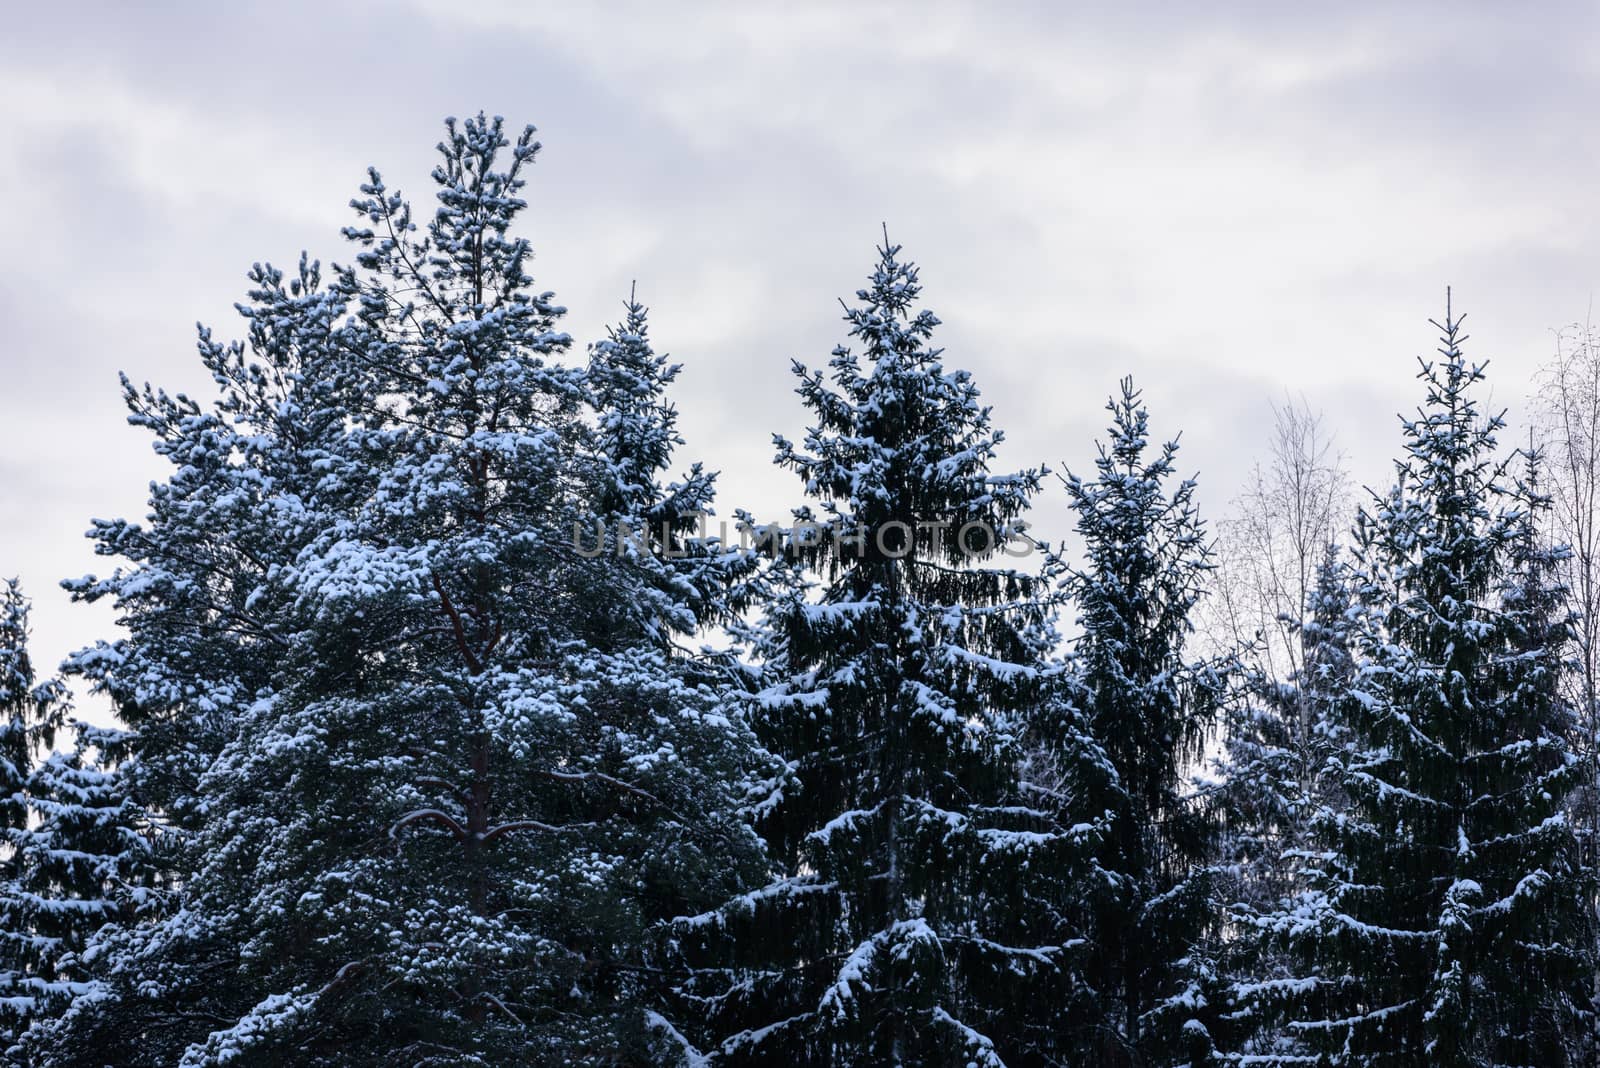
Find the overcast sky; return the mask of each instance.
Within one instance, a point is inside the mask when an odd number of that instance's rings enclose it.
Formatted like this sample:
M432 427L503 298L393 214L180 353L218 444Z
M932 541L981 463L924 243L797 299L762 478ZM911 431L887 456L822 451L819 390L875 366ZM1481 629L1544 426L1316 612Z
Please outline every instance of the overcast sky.
M250 263L349 257L337 232L366 164L423 199L442 117L484 111L538 126L545 147L527 191L535 276L571 309L567 328L581 343L599 336L636 278L659 344L686 366L677 394L692 455L722 470L722 503L774 516L797 498L792 478L771 468L771 432L800 433L804 420L787 367L792 356L817 366L842 337L838 303L865 279L882 222L922 268L927 304L941 316L947 364L972 370L1008 437L1008 461L1086 469L1116 379L1130 372L1145 389L1156 434L1183 432L1184 466L1200 473L1203 510L1220 516L1267 439L1273 401L1291 392L1324 411L1359 480L1377 484L1399 440L1395 415L1416 405L1415 356L1428 353L1449 283L1501 404L1519 407L1560 326L1587 316L1600 273L1596 183L1600 41L1595 5L1292 5L1186 5L928 4L689 4L423 3L407 9L323 0L314 4L36 5L11 13L0 55L0 574L19 573L35 600L36 653L45 665L113 629L109 610L70 605L57 581L104 568L82 536L91 516L142 515L147 482L162 473L144 434L126 426L115 375L206 393L192 344L197 319L232 337ZM1046 534L1062 522L1058 492L1040 510Z

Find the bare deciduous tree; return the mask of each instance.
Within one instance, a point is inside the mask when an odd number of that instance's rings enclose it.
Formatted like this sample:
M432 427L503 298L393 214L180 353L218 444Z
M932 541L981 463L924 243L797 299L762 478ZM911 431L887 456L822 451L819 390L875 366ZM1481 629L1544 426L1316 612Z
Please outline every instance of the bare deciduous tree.
M1600 331L1586 323L1574 324L1556 333L1556 355L1541 372L1534 400L1536 426L1541 438L1545 484L1552 501L1548 514L1550 539L1568 547L1560 576L1569 590L1574 617L1576 660L1564 679L1566 696L1576 710L1579 736L1573 746L1588 769L1582 786L1573 793L1574 815L1582 835L1590 869L1600 862Z
M1307 660L1315 641L1305 628L1322 569L1349 520L1349 483L1342 459L1321 416L1303 400L1287 399L1275 409L1267 457L1252 468L1247 484L1220 525L1208 635L1220 650L1240 661L1239 686L1227 703L1216 802L1229 837L1225 852L1239 872L1241 900L1269 902L1290 888L1292 863L1284 853L1299 845L1325 747L1318 733L1318 702L1307 687Z
M1269 456L1252 467L1245 489L1233 503L1229 516L1219 526L1213 637L1238 648L1249 648L1262 675L1286 683L1300 676L1305 664L1298 633L1328 545L1339 540L1349 522L1350 490L1343 459L1320 413L1312 410L1304 399L1287 398L1275 406Z

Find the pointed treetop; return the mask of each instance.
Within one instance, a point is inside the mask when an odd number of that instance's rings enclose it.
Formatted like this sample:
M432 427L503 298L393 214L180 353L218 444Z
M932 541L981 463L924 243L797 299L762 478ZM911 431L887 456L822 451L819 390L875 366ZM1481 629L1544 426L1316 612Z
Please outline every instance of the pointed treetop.
M28 605L17 578L9 578L0 583L0 708L14 707L25 701L32 685L32 669L27 659Z
M910 261L901 262L899 255L903 246L890 243L885 225L883 244L878 247L878 262L870 278L868 287L857 291L857 298L867 303L868 309L847 309L847 319L859 328L852 333L863 333L869 319L861 317L867 312L879 312L881 317L911 319L910 309L921 293L918 268ZM925 318L930 319L929 328L937 323L928 312L922 312L913 322L913 333Z

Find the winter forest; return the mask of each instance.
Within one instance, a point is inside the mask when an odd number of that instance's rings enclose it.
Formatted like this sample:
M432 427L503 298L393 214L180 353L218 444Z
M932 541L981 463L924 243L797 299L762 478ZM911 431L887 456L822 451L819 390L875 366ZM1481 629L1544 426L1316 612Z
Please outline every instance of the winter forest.
M342 249L251 270L238 322L199 330L198 357L215 390L195 397L122 378L128 417L169 465L142 518L93 521L100 573L65 583L75 600L113 603L121 626L54 667L29 657L29 591L0 584L0 1025L8 1063L42 1066L377 1065L807 1065L1552 1068L1595 1064L1600 983L1600 338L1567 333L1538 382L1501 385L1534 396L1530 425L1506 425L1452 297L1419 312L1411 413L1395 425L1387 484L1355 486L1315 409L1285 403L1244 495L1208 501L1178 447L1181 413L1149 411L1131 377L1110 393L1092 467L1004 469L981 383L995 355L942 350L937 285L886 232L862 237L860 289L845 299L837 349L791 367L803 438L772 437L773 474L794 492L789 516L754 516L716 497L716 473L682 451L670 360L637 296L604 338L575 340L534 261L526 221L535 132L482 116L447 125L426 193L405 197L374 168L356 191ZM1061 541L1030 524L1030 508L1054 497L1073 520ZM113 707L116 729L79 721L68 688Z

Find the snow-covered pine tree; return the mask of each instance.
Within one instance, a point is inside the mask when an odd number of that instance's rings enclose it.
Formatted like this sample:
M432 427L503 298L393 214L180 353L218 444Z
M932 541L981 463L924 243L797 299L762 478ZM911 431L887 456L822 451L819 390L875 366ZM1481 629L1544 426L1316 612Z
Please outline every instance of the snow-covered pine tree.
M323 283L320 266L302 257L296 272L256 264L249 273L249 304L238 307L248 323L248 341L223 344L204 326L198 327L198 358L219 392L210 406L121 378L129 423L152 434L154 450L173 466L169 477L152 485L147 521L95 520L89 533L97 554L122 561L109 576L90 576L62 583L80 601L113 598L127 636L113 643L100 642L75 654L65 666L112 700L121 719L134 731L132 780L142 803L159 818L161 854L179 882L191 860L182 853L186 836L205 817L195 793L199 779L234 733L241 711L271 688L289 639L278 631L291 606L271 576L293 560L328 519L317 514L348 422L334 361L334 326L346 310L346 299Z
M1080 818L1104 819L1095 878L1084 882L1087 953L1082 969L1087 986L1059 1025L1073 1034L1081 1064L1180 1064L1203 1058L1213 1043L1208 1031L1217 976L1201 949L1216 917L1210 854L1216 831L1211 814L1187 789L1188 773L1198 765L1223 682L1212 666L1186 660L1185 646L1210 564L1204 529L1194 505L1195 481L1172 482L1178 445L1171 441L1148 455L1148 413L1129 378L1107 406L1112 415L1108 443L1101 446L1093 479L1064 478L1085 560L1064 579L1078 611L1078 631L1066 691L1087 736L1075 747L1080 774L1072 795Z
M87 989L78 955L97 928L116 919L131 918L144 899L137 885L144 848L133 809L114 771L102 765L97 752L115 743L115 733L67 721L67 691L58 679L38 680L27 650L28 603L14 578L0 585L0 716L4 716L3 802L5 847L0 874L0 1038L11 1059L21 1055L13 1046L34 1025L44 1026ZM74 730L76 746L70 753L52 751L59 734Z
M1335 717L1349 739L1335 750L1344 803L1319 812L1307 866L1313 889L1262 926L1298 954L1301 972L1245 991L1295 1046L1252 1063L1421 1066L1566 1065L1591 1064L1589 918L1574 837L1562 809L1579 767L1568 743L1569 712L1556 687L1568 636L1562 590L1551 581L1553 556L1537 544L1532 514L1545 506L1536 490L1517 494L1495 454L1500 416L1483 416L1472 394L1485 372L1463 354L1460 321L1447 306L1439 359L1421 362L1426 402L1404 426L1405 449L1394 488L1362 510L1354 546L1358 611L1352 635L1357 671Z
M796 472L821 509L799 508L786 547L816 583L768 603L758 645L767 685L752 697L758 734L789 768L762 819L778 871L771 884L679 926L687 953L712 962L685 993L709 1021L717 1063L894 1064L1025 1064L1033 980L1062 968L1067 954L1032 891L1058 867L1053 855L1075 844L1045 811L1014 803L1015 740L1024 707L1038 688L1049 637L1044 599L1035 579L995 561L1007 542L1018 552L1018 522L1040 482L1041 472L991 473L999 434L968 372L947 370L930 340L938 319L918 307L919 274L885 239L876 268L845 319L862 352L836 347L828 375L796 365L800 394L815 421L801 448L779 437L777 463Z
M193 1038L228 1021L212 1004L225 992L240 950L230 933L194 921L183 900L211 845L200 837L218 814L200 784L257 700L270 696L287 670L296 605L278 576L332 519L326 490L351 473L338 465L350 418L336 362L335 326L346 311L346 300L324 283L320 266L302 257L296 272L255 264L247 303L238 307L248 324L247 340L224 345L199 326L198 361L218 387L211 405L121 379L131 424L152 434L154 450L172 465L171 475L151 486L147 521L96 520L90 532L97 554L120 561L110 575L64 582L78 600L114 599L125 636L75 653L66 667L111 699L129 734L114 746L121 776L148 822L149 893L144 923L101 928L85 955L94 989L53 1026L29 1035L34 1063L176 1064Z
M638 1062L670 1060L673 1028L651 1009L659 982L648 961L651 924L737 893L761 845L735 810L756 747L725 710L716 674L676 653L671 642L719 609L694 576L726 555L709 548L689 564L658 564L657 553L589 554L578 534L600 502L640 518L670 492L656 481L674 434L645 424L662 417L664 374L648 375L625 418L589 417L595 396L584 373L559 361L571 340L556 327L563 310L528 277L529 243L511 232L537 142L482 116L446 126L432 217L420 223L374 170L355 203L357 259L325 285L312 267L288 288L271 268L258 269L249 348L228 350L245 379L289 392L273 409L292 422L211 446L288 459L248 480L240 495L259 515L243 546L207 527L208 567L232 552L248 558L241 577L204 575L203 583L254 582L224 619L272 620L245 633L268 644L250 698L229 704L215 757L187 786L193 817L181 909L102 948L101 993L63 1028L54 1064L92 1055L130 1065ZM203 662L231 666L239 625L180 636ZM171 610L191 589L139 583L137 574L103 590ZM161 747L140 759L182 763L185 754ZM254 542L255 531L276 524L278 549ZM116 671L133 658L119 648L102 655ZM142 535L151 555L165 552L158 533ZM315 478L292 479L305 457Z
M344 460L343 446L351 420L335 331L349 301L324 281L319 266L302 257L296 273L258 264L250 270L248 304L238 306L248 325L247 341L222 344L200 326L197 357L219 389L212 405L122 380L130 423L152 433L154 450L174 467L168 479L152 484L147 523L98 519L90 532L98 554L123 561L111 574L63 583L81 600L114 599L127 636L77 652L66 665L111 699L130 734L116 747L133 797L148 815L159 919L122 928L103 928L91 947L94 996L79 1000L54 1030L36 1037L36 1063L82 1063L88 1057L129 1064L176 1064L192 1039L229 1020L219 1008L239 959L239 942L230 931L202 922L184 900L214 843L201 838L223 815L201 785L258 701L271 697L286 676L298 621L294 594L281 575L337 515L330 491L356 474Z

